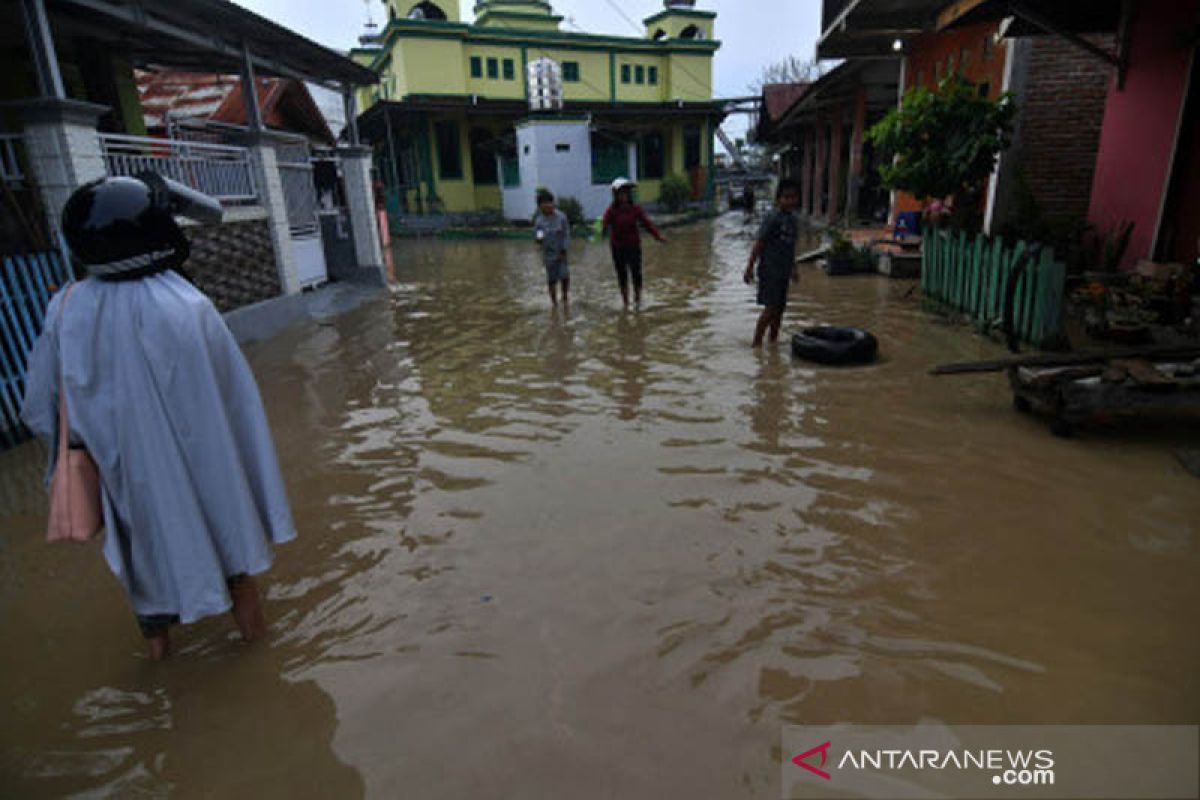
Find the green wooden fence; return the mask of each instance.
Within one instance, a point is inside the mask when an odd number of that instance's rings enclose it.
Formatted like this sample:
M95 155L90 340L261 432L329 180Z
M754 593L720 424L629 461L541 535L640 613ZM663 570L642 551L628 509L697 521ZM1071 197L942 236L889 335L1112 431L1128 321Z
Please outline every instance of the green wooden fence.
M942 307L968 315L984 330L1000 326L1003 320L1006 292L1010 277L1029 247L1023 240L1010 247L999 237L992 239L982 234L972 237L963 232L934 230L924 238L921 282L923 297ZM1027 265L1016 285L1013 320L1015 331L1023 341L1037 347L1053 346L1063 338L1064 265L1054 260L1053 249L1043 248L1036 258Z

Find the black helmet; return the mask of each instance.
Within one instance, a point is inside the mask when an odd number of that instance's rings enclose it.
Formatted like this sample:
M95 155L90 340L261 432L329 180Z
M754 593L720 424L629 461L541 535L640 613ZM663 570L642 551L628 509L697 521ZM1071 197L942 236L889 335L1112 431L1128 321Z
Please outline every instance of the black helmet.
M73 255L87 265L89 273L99 276L139 275L179 267L191 252L188 240L173 217L173 213L183 213L210 221L220 221L220 206L215 200L153 173L145 173L135 178L117 177L96 180L77 189L65 204L62 215L62 230Z

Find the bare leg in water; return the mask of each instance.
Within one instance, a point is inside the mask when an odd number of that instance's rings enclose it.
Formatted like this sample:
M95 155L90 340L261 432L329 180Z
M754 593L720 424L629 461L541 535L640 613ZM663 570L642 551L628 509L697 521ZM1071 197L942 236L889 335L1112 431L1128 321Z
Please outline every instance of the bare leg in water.
M249 575L237 575L226 580L232 601L232 614L243 639L249 643L262 638L267 634L267 626L256 581ZM148 646L150 660L161 661L169 657L171 653L169 626L179 622L178 615L161 615L139 616L138 622Z
M246 574L229 579L229 588L233 604L232 613L243 639L248 643L264 638L268 630L257 584L253 577Z
M769 328L771 331L771 342L777 341L779 327L782 316L782 308L772 307L765 307L761 313L756 325L752 347L756 348L761 347L764 338Z

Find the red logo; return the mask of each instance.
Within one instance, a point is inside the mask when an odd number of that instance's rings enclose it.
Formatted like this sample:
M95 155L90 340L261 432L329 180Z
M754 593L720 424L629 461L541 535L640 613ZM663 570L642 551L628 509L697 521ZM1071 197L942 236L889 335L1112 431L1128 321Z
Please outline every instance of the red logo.
M792 762L798 766L826 780L831 780L831 775L824 771L805 762L806 759L819 753L821 757L820 766L824 767L827 760L827 752L831 745L830 741L826 742L803 753L793 758Z

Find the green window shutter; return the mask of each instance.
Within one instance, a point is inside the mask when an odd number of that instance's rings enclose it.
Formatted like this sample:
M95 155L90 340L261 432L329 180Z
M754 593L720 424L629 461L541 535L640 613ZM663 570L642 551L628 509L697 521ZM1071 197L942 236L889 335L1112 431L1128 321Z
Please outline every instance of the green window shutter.
M472 78L482 78L483 72L482 59L477 56L470 57L470 74Z
M508 187L518 187L521 183L519 160L516 156L504 158L502 164L502 176L503 186Z
M503 70L504 80L515 80L515 65L513 59L505 59L503 62Z
M499 62L497 58L487 58L487 77L490 79L499 79Z
M571 82L580 82L580 66L578 62L563 62L563 75L564 81Z
M631 83L631 67L628 63L621 66L621 82L625 84Z
M624 176L628 173L628 149L626 143L597 135L593 135L591 140L592 146L592 183L597 184L603 184L610 183L617 178Z
M637 65L635 69L636 81L637 84L644 84L646 76L645 73L645 67L641 65Z
M658 68L655 66L650 66L648 69L648 80L651 85L658 85Z

